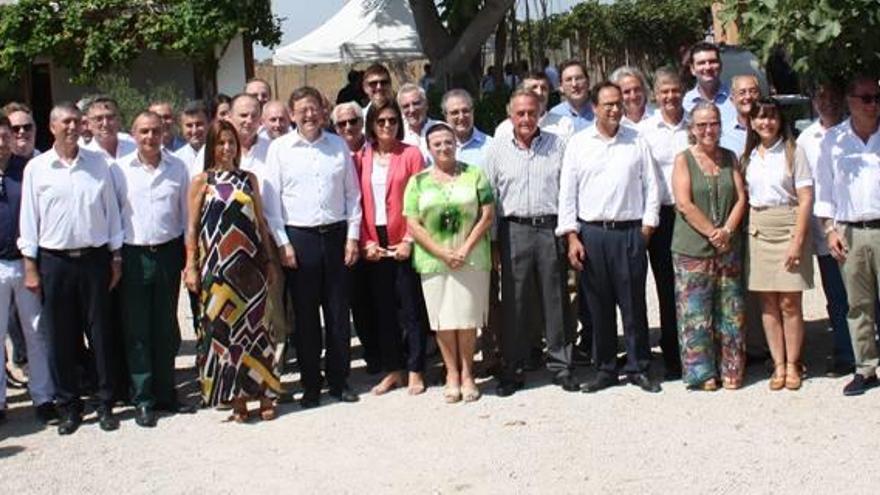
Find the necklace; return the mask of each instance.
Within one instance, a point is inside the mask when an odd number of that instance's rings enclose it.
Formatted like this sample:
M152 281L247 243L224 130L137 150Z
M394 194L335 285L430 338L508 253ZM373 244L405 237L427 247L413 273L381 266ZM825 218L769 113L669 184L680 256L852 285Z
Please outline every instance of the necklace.
M691 153L695 160L699 169L700 169L707 186L709 198L710 219L714 227L719 227L723 222L720 211L718 183L721 170L716 164L714 159L710 159L707 153L704 158L712 161L711 166L705 166L693 151ZM715 169L719 169L714 173L709 173L706 169ZM715 154L717 158L717 150Z

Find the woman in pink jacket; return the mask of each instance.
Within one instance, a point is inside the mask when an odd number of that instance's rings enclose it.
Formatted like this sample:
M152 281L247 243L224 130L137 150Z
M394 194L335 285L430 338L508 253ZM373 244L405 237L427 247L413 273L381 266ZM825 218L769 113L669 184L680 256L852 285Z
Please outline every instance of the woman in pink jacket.
M372 104L366 116L365 133L369 144L357 153L355 161L358 169L362 194L363 217L360 240L364 255L372 300L377 317L377 327L379 350L384 377L371 391L378 396L405 384L403 369L408 371L408 392L414 396L425 391L423 376L427 322L419 279L411 264L412 238L408 235L406 220L402 213L404 192L410 177L421 171L425 164L418 148L402 143L403 133L402 115L397 103L390 101L383 104Z

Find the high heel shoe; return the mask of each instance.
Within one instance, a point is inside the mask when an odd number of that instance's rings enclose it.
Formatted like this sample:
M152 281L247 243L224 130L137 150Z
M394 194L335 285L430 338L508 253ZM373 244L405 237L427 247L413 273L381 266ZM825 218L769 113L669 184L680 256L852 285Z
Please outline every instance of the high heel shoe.
M800 363L795 362L793 363L787 363L786 365L785 388L789 390L798 390L802 385L804 366Z
M770 390L776 391L780 390L785 386L786 382L786 365L783 363L777 363L774 367L774 371L769 381L769 386Z

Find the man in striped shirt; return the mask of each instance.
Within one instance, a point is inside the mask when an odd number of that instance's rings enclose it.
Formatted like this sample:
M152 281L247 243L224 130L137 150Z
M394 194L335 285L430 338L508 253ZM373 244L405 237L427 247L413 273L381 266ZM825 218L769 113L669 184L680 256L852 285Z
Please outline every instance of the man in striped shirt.
M505 320L501 342L505 367L497 389L497 396L510 396L524 385L522 369L531 347L530 322L537 320L531 312L540 310L543 314L544 332L548 352L547 367L554 375L553 382L570 392L580 390L572 374L573 319L567 299L565 249L561 238L557 238L554 233L557 223L559 183L564 147L564 140L553 133L541 131L537 126L543 103L533 91L522 89L514 92L509 103L509 115L513 130L511 135L502 136L494 140L486 152L485 171L496 197L498 214L497 233L501 261L502 301ZM539 293L532 294L536 287Z

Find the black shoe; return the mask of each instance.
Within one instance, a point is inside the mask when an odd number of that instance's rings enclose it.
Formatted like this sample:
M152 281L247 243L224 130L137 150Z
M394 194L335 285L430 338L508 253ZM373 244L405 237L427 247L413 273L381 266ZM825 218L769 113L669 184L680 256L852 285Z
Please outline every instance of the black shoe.
M575 366L584 367L590 366L592 361L590 352L582 349L578 347L574 347L572 354L572 361Z
M353 403L359 401L359 396L350 390L346 385L338 389L331 389L328 394L341 402Z
M661 390L661 386L657 383L651 380L647 374L648 373L637 373L631 374L627 377L629 383L638 386L643 390L650 393L659 393Z
M864 394L869 389L878 385L878 381L877 377L873 375L869 377L866 377L857 373L853 375L852 379L844 388L842 393L846 396L855 396Z
M311 393L307 392L303 394L300 400L300 406L304 409L309 409L314 408L320 406L320 393Z
M4 409L0 409L0 424L2 424L6 422L7 418L6 410Z
M664 381L677 381L682 379L682 369L680 365L667 365L665 368Z
M581 391L587 393L592 393L614 386L619 385L619 380L617 376L609 373L600 371L592 380L581 385Z
M370 361L372 362L367 362L366 370L369 375L375 375L381 373L383 370L381 363Z
M508 397L512 395L517 391L524 387L524 382L520 380L503 380L498 383L496 390L496 395L499 397Z
M116 430L119 428L119 421L115 416L111 407L107 407L98 410L98 419L100 428L104 431L108 432Z
M67 412L62 418L58 426L58 435L69 435L75 432L79 427L82 421L82 417L79 413Z
M53 402L46 402L35 407L35 415L38 421L44 425L57 424L59 420L59 415Z
M564 391L569 392L576 392L580 390L580 384L576 382L573 376L569 374L563 374L561 375L557 375L552 378L552 383L561 387Z
M850 375L854 373L854 368L853 364L841 362L829 357L826 361L826 367L825 376L831 378L837 378Z
M149 428L155 427L157 423L156 414L152 408L148 406L137 406L135 409L135 421L138 426Z

